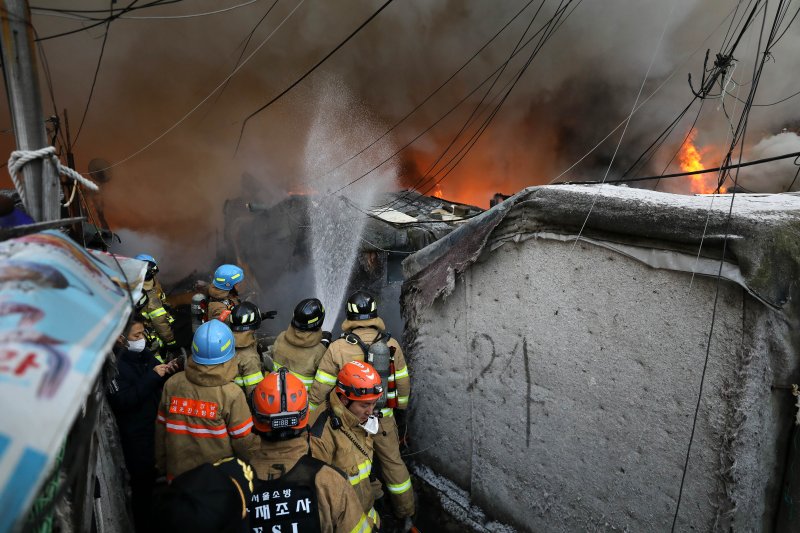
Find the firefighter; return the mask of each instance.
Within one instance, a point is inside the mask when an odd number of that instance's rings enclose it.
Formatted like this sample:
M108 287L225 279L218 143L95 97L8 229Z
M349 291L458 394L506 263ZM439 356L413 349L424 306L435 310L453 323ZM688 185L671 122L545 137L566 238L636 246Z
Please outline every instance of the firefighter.
M401 347L385 329L384 321L378 317L376 300L369 294L358 290L348 298L346 305L346 319L342 325L342 337L332 342L321 360L309 393L312 409L326 398L327 393L335 386L337 373L349 361L364 361L372 344L385 343L391 354L388 371L387 405L380 409L380 430L374 439L375 453L381 466L383 479L391 498L395 514L406 522L416 513L410 474L400 455L398 431L393 409L405 410L408 405L410 390L409 374ZM381 373L387 369L378 369Z
M270 373L255 387L251 400L254 417L254 431L262 436L260 443L252 452L250 460L257 477L249 510L252 531L305 531L358 533L372 531L371 524L362 510L361 502L348 481L340 472L309 454L308 429L309 413L307 392L302 382L283 367L277 372Z
M146 348L150 351L159 363L165 363L165 357L163 341L159 337L153 328L152 324L146 315L144 310L148 303L149 299L146 292L142 291L140 298L134 303L134 319L140 320L144 328L143 334L145 341Z
M288 328L279 334L272 347L272 357L276 369L285 367L303 382L307 390L311 387L317 367L330 342L330 332L321 331L325 316L325 310L319 299L305 299L298 303L294 310L293 317Z
M262 322L260 309L252 302L242 302L233 308L229 318L235 341L236 358L238 366L238 373L234 380L236 384L240 386L248 397L257 384L263 379L261 359L256 346L255 330L259 328Z
M156 466L160 474L166 474L168 480L203 463L216 461L236 454L246 459L248 449L256 438L250 433L253 423L244 393L233 381L238 371L235 359L234 337L230 329L220 321L213 320L199 327L193 338L191 359L187 360L185 370L171 377L164 386L157 416L156 439Z
M163 348L158 352L162 359L167 360L173 357L163 357L168 354L177 354L178 349L172 326L174 319L167 309L169 305L165 294L157 277L159 271L157 263L153 256L146 254L138 254L135 259L147 262L148 266L143 284L143 291L147 296L147 301L142 311L143 316L149 323L147 328L156 333Z
M374 411L375 405L383 392L379 375L368 363L353 361L343 366L337 377L335 388L329 392L311 428L311 454L316 458L326 462L345 472L371 522L378 528L380 524L379 517L373 506L376 494L371 478L374 443L374 436L379 430L379 423Z
M240 267L230 264L223 264L216 269L211 284L208 288L208 321L219 317L225 311L230 311L234 307L240 303L237 287L244 279L244 272Z

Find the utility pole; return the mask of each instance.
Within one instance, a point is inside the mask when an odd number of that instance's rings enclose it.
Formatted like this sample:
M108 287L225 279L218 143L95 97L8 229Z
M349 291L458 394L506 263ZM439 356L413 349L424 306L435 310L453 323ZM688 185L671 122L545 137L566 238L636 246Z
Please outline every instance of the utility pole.
M30 18L30 11L27 0L0 0L1 34L0 48L2 52L3 72L14 132L18 150L37 150L48 146L45 124L41 102L33 33ZM28 163L22 168L23 180L27 202L26 209L35 221L49 221L60 219L60 182L52 161L38 159Z

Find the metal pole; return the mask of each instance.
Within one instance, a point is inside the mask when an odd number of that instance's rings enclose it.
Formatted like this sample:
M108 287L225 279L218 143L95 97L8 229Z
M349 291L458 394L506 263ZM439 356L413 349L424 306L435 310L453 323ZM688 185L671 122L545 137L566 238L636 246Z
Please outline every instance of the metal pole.
M26 0L0 0L1 34L0 48L2 52L4 78L18 150L37 150L48 146L43 112L41 102L32 26L30 22L30 10ZM22 170L28 213L37 221L57 220L60 216L59 204L60 200L59 178L51 162L39 159L26 164Z

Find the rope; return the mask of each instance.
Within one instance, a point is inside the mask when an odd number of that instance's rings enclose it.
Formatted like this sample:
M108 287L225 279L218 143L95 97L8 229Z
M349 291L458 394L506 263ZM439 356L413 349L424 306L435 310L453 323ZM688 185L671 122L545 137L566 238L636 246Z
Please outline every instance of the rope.
M24 205L28 207L27 199L24 188L19 180L18 176L24 166L31 161L38 159L49 160L53 165L59 175L67 177L82 184L90 190L97 191L98 187L95 183L84 177L76 171L66 166L62 165L56 154L56 148L52 146L36 150L21 150L13 151L9 158L7 166L11 179ZM72 193L68 206L74 196L74 188Z

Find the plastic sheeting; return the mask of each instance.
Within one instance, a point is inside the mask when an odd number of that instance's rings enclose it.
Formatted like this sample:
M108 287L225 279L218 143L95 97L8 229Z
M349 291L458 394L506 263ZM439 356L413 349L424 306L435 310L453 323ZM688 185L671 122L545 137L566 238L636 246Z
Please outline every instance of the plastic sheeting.
M3 407L0 425L0 532L10 531L25 512L51 467L60 446L81 409L111 347L123 328L131 311L131 297L127 289L132 287L134 299L139 296L145 268L144 262L88 252L60 232L48 231L0 243L0 403Z

